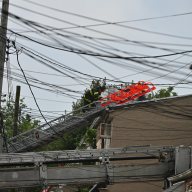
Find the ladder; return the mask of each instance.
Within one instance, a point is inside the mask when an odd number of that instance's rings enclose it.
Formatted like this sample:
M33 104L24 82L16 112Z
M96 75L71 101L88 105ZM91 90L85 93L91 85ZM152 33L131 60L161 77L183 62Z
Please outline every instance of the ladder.
M85 111L84 113L74 114L74 112L64 115L38 127L25 132L18 135L9 139L7 142L8 153L12 152L10 153L24 152L33 150L50 142L57 138L62 137L63 134L79 128L84 126L90 123L94 118L103 113L107 110L103 109L105 108L95 107Z

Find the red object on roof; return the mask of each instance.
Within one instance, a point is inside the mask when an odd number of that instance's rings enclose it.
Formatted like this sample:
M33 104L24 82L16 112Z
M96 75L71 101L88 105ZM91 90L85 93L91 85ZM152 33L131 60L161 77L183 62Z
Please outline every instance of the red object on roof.
M109 106L111 104L122 104L135 100L156 89L156 87L150 82L139 81L138 83L135 83L131 85L126 86L126 87L119 90L113 93L108 94L107 96L100 99L101 105L103 107Z

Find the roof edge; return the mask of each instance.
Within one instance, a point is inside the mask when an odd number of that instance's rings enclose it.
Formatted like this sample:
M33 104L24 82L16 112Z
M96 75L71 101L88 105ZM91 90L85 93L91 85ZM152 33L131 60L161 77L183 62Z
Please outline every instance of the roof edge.
M163 98L157 98L149 100L139 101L134 101L130 103L118 105L107 107L111 110L126 108L128 107L140 105L144 105L150 103L157 103L164 102L172 100L183 99L183 98L192 97L192 94L188 94L188 95L175 96Z

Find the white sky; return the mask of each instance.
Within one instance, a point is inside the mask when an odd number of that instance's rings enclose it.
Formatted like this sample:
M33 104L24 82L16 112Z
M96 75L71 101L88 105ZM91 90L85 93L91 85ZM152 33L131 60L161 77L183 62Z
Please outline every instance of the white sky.
M31 0L34 2L54 8L110 22L126 21L184 13L192 11L192 1L190 0L108 0ZM181 50L192 50L192 27L191 22L192 18L192 14L182 16L142 21L128 22L123 24L128 26L140 28L151 31L176 35L178 36L191 37L187 39L175 38L138 31L112 25L90 27L90 28L131 40L138 41L185 44L190 46L170 46L155 44L151 44L160 47ZM34 5L25 0L10 0L10 12L23 18L51 26L54 28L67 28L73 26L29 11L35 11L63 20L74 23L81 26L99 24L102 22L97 22L51 10L41 6ZM13 34L8 34L11 39L28 47L81 72L103 78L106 77L111 79L113 78L84 60L76 54L47 48L23 39ZM19 56L20 63L27 75L30 75L35 78L45 82L63 86L70 89L84 91L87 86L80 86L79 83L69 78L64 77L61 73L54 71L31 59L22 53ZM56 111L55 114L44 112L45 116L49 115L57 117L65 111L71 110L71 103L74 99L56 93L52 93L38 89L32 88L42 111ZM143 80L147 81L159 77L155 73L154 69L147 74L142 73L132 76L130 75L140 71L135 71L123 68L103 62L94 57L86 56L86 58L117 78L126 77L120 80L129 82L133 80L135 81ZM192 81L191 75L187 78L187 74L190 72L189 67L192 62L192 57L178 55L177 56L167 57L164 59L172 60L178 58L176 61L183 62L183 64L177 64L173 61L171 64L176 71L169 74L173 75L170 80L163 77L153 80L152 83L176 83L179 81L175 77L182 79L188 78L185 81ZM107 45L111 46L115 49L121 49L128 52L134 52L138 54L151 55L158 55L170 53L170 52L125 44L111 43L104 41ZM27 86L18 82L12 81L14 90L16 85L21 85L21 97L25 97L26 104L33 109L37 109ZM68 29L68 31L98 38L104 38L115 39L115 37L111 37L81 28ZM26 25L18 25L20 22L10 18L8 27L18 33L29 30ZM191 83L189 86L181 85L188 88L177 88L176 90L180 95L185 94L191 94L192 90ZM20 72L14 68L18 67L16 60L16 55L10 55L10 64L13 72ZM35 33L21 33L24 35L41 40L52 41ZM122 60L127 65L134 67L139 65ZM150 60L151 61L164 63L164 67L166 70L166 61ZM7 92L6 77L4 80L4 92ZM113 51L113 53L125 56L132 56ZM143 65L140 70L152 69ZM15 5L23 7L30 10L25 10L17 7ZM178 76L179 71L182 71L184 75ZM42 73L57 74L55 75L43 75ZM169 73L161 71L162 75ZM65 43L59 36L61 43ZM53 41L52 44L57 45Z

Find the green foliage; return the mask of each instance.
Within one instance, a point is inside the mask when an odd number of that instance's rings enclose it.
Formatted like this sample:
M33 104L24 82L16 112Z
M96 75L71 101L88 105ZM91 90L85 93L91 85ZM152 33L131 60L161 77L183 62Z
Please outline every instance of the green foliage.
M148 99L159 98L164 98L173 96L177 96L177 94L178 93L174 92L174 87L168 86L170 87L161 89L154 94L151 94L151 92L148 96Z
M90 107L94 107L95 106L94 102L99 100L101 97L101 93L106 89L106 85L105 78L101 83L101 80L93 80L90 86L90 88L85 90L83 95L79 101L73 103L72 108L74 114L78 114L87 111L85 110L89 110ZM87 145L93 148L96 148L96 130L94 129L86 129L87 131L84 138L84 142L87 147ZM81 111L79 111L77 110L84 106L86 107ZM85 147L83 143L81 147L81 148Z
M73 114L79 114L81 111L78 110L82 107L83 107L83 101L84 100L80 99L75 102L73 102L72 106Z
M89 128L91 129L88 129L85 135L85 143L91 147L94 148L96 148L96 136L97 130L95 129Z
M81 128L71 131L73 132L66 133L63 135L61 135L61 138L59 138L50 143L45 146L42 147L37 150L39 151L46 151L63 150L73 150L77 148L79 144L81 139L86 132L87 128L86 126L85 128Z
M78 191L79 192L89 192L90 190L90 188L88 187L81 187L83 188L79 188Z
M18 133L21 133L38 126L40 121L32 119L30 114L26 112L27 107L25 103L24 104L24 99L20 99L19 113L18 118ZM12 137L13 133L13 128L14 110L14 105L15 103L13 97L9 97L11 98L7 101L5 103L2 107L2 112L4 121L3 121L5 129L5 132L8 138Z
M88 129L87 127L83 127L79 129L77 129L69 133L67 133L63 135L58 139L43 147L37 150L43 151L41 150L73 150L77 148L78 147L84 147L78 145L85 134L85 143L93 148L97 147L96 146L96 130L92 129ZM82 113L85 111L79 111L79 108L88 105L86 111L90 106L91 108L93 102L98 100L99 99L101 94L105 89L105 80L102 81L98 80L93 80L90 86L90 88L85 90L83 95L80 100L78 100L75 102L73 102L72 109L74 114L79 115L77 114Z
M73 103L72 107L73 111L75 111L84 106L91 107L95 105L93 104L92 103L100 99L101 93L105 90L106 86L105 79L101 82L100 80L93 80L90 86L90 88L85 90L83 95L80 100L77 100L79 101Z

